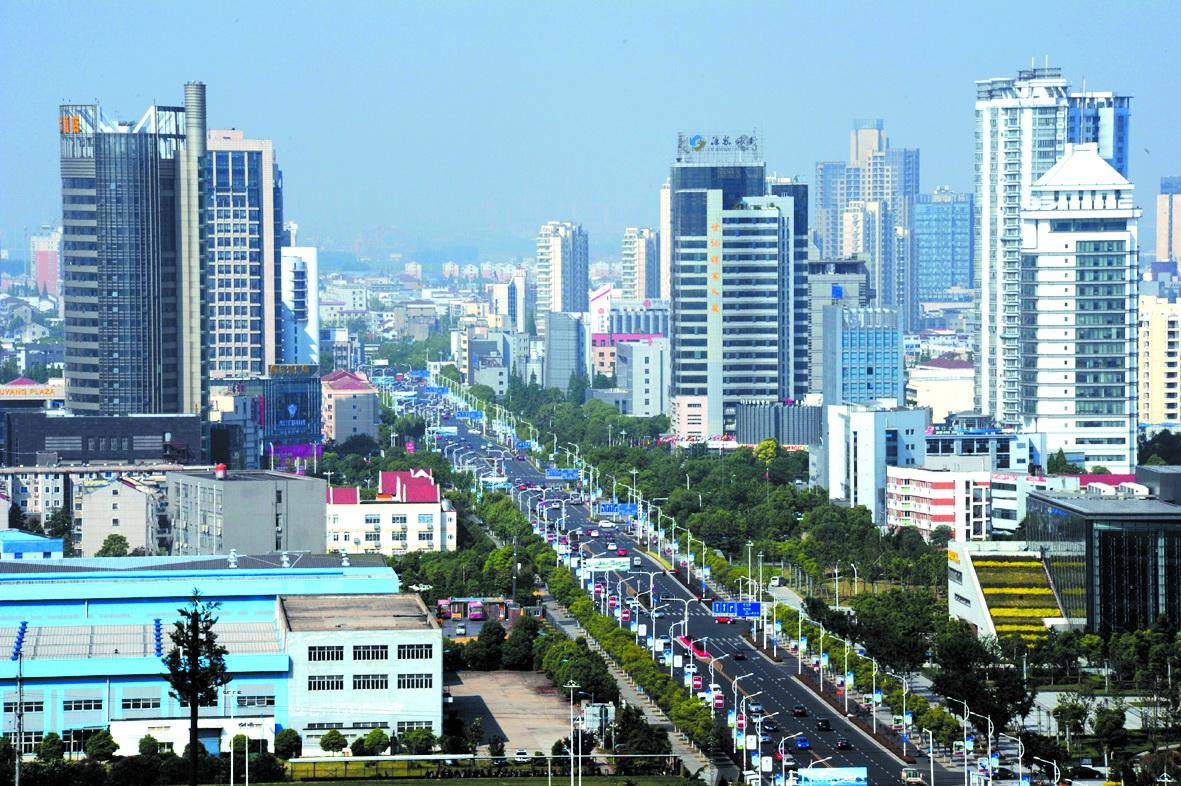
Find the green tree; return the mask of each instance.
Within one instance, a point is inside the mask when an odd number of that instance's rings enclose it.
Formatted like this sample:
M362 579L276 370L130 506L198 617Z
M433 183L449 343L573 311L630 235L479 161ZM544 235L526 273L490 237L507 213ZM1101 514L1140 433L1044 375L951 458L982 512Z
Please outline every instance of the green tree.
M337 729L330 729L321 737L320 746L324 751L331 753L338 753L344 749L348 744L346 739Z
M353 756L364 756L369 755L368 749L364 737L358 737L353 740L349 746Z
M128 556L129 549L129 545L125 536L117 533L112 533L105 538L100 548L93 556L102 557L123 557Z
M1048 458L1046 470L1050 475L1059 475L1082 474L1084 469L1077 465L1072 464L1067 461L1064 450L1060 448L1057 453L1053 454Z
M44 525L46 534L50 537L63 539L63 556L74 556L72 537L73 531L71 518L67 509L63 506L55 509L45 521Z
M145 734L138 742L138 751L140 756L155 756L159 754L160 746L158 739L149 734Z
M514 623L512 631L505 641L501 652L501 666L506 669L527 671L533 669L533 645L540 630L540 624L535 617L527 615L521 615Z
M365 747L368 755L378 755L384 752L390 746L390 739L388 734L380 728L376 728L369 731L364 738Z
M168 673L165 678L171 688L170 695L189 710L189 786L198 786L198 749L203 749L198 740L199 706L217 704L219 689L230 680L225 663L226 648L218 643L214 627L218 619L214 614L221 604L204 601L195 589L189 605L178 610L179 617L170 635L172 646L163 661Z
M401 745L408 754L419 755L430 753L436 745L436 737L430 728L416 728L406 731L400 738Z
M487 671L499 669L502 662L502 651L505 640L505 631L502 625L496 620L486 620L482 625L478 638L470 643L465 647L464 658L468 668Z
M776 439L769 438L761 441L754 447L754 455L759 461L769 468L771 464L780 454L780 447Z
M585 374L572 373L568 382L567 389L567 401L580 405L586 401L587 390L589 386L588 380Z
M1092 724L1095 736L1104 749L1105 753L1109 755L1115 750L1128 742L1128 733L1125 727L1126 714L1123 706L1104 703L1096 707L1093 713Z
M299 757L302 752L302 739L296 730L292 728L284 728L275 735L274 747L276 755L285 760Z
M467 733L467 739L473 752L483 743L483 723L481 717L476 717L468 724Z
M8 529L24 530L26 522L26 516L22 508L15 502L11 502L8 513Z
M64 758L64 743L60 735L54 732L48 732L43 737L41 741L36 748L36 758L41 762L60 761Z
M101 729L90 736L84 747L87 757L96 761L110 761L120 746L115 741L108 729Z

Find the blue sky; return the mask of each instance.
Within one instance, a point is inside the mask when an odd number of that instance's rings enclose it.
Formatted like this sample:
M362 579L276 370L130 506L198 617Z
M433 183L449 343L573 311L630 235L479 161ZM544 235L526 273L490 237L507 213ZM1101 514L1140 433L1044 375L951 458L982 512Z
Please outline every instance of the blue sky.
M1152 248L1151 211L1161 175L1181 173L1181 101L1178 96L1180 3L1162 2L621 2L203 2L5 2L0 6L0 242L22 256L26 232L59 219L56 113L60 100L100 100L108 114L134 120L150 103L179 104L187 79L207 82L210 127L235 127L274 140L285 179L287 216L300 224L303 240L341 249L478 249L481 259L528 252L538 224L551 219L581 220L591 235L593 256L615 256L624 226L656 224L658 188L665 178L678 131L760 131L769 170L813 178L815 161L845 157L852 118L883 117L893 145L921 148L922 187L972 188L974 79L1008 75L1048 56L1077 87L1132 93L1133 101L1131 172L1145 216L1141 245Z

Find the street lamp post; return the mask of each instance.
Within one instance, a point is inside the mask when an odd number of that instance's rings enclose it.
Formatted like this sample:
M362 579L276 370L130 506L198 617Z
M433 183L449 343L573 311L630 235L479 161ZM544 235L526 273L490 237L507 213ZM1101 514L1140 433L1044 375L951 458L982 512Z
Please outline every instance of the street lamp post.
M900 680L902 684L903 694L903 730L902 734L903 750L903 756L906 757L908 731L909 727L907 723L907 695L909 691L909 684L907 678L901 675L887 671L885 673ZM965 759L965 767L966 765L966 757Z
M574 755L574 717L573 708L575 692L581 686L572 680L562 687L570 691L570 733L568 749L570 756L570 785L574 786L575 778Z
M714 664L718 661L727 657L729 657L730 653L726 653L719 656L717 656L711 659L708 665L710 677L710 685L715 684L714 673Z
M735 754L737 752L737 718L739 707L738 697L739 689L739 682L748 677L753 676L753 672L742 675L736 676L732 683L733 697L733 705L735 713L735 733L733 737Z
M968 786L969 780L967 743L967 727L971 711L965 700L948 697L950 701L954 701L960 703L964 706L964 714L962 717L963 753L964 773L963 778L964 786Z
M997 736L1013 740L1017 743L1018 749L1017 778L1020 785L1022 782L1022 768L1024 752L1024 745L1019 736L1013 736L1000 732ZM991 766L991 759L990 761L990 768Z
M781 780L785 785L787 781L786 772L786 755L785 746L788 741L797 737L801 736L804 732L798 732L794 734L782 737L777 746L777 749L781 763Z
M1032 760L1048 764L1053 768L1055 784L1056 786L1061 783L1061 776L1060 769L1056 762L1032 755ZM966 760L965 765L966 767Z
M970 714L983 719L988 723L988 736L986 742L987 757L989 762L988 775L988 779L990 786L994 778L991 753L992 749L992 739L995 727L991 717L975 712L971 712ZM965 767L967 761L965 754Z
M933 739L933 731L921 728L920 729L920 735L925 732L928 736L929 749L928 752L930 771L930 786L934 786L934 762ZM1020 785L1020 776L1018 779Z

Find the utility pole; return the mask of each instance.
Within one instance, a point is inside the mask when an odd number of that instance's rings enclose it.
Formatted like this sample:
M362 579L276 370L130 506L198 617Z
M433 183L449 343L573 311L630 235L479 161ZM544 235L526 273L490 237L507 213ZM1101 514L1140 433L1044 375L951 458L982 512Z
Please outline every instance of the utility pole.
M19 648L16 657L18 663L17 674L16 735L16 747L14 779L15 786L20 786L21 780L21 768L23 752L23 716L24 712L23 691L23 651Z
M519 570L518 556L518 552L517 548L518 544L518 540L517 536L513 536L513 571L512 594L514 601L517 596L517 578Z

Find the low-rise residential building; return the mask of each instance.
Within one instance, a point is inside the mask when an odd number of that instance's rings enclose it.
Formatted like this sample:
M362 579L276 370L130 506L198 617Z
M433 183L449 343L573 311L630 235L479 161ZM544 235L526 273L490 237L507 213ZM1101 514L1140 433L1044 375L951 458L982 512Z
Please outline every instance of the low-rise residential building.
M952 539L958 542L989 539L991 532L990 495L991 476L988 471L962 472L929 469L921 467L892 467L886 467L886 526L894 530L910 527L917 529L928 540L938 527L946 527L952 530Z
M81 534L77 541L78 556L94 556L101 548L107 537L114 534L122 535L126 539L130 553L149 555L168 553L170 544L170 522L167 515L167 499L164 493L165 475L87 480L80 484L74 503L74 532Z
M379 490L374 500L363 500L357 487L331 487L327 489L327 527L326 548L328 552L399 554L415 551L450 551L456 547L457 514L450 501L444 498L429 469L416 469L407 471L384 472L380 474Z
M148 476L181 470L203 468L176 464L92 463L88 465L77 464L38 466L31 465L0 467L0 496L19 507L27 515L48 516L62 506L77 514L76 502L79 484L92 480L108 480L126 476Z
M343 370L337 370L326 375L321 379L322 395L322 418L324 439L329 441L342 442L353 436L365 435L377 440L380 421L380 398L377 390L363 373Z
M211 471L169 472L167 479L168 496L172 522L172 554L177 555L224 554L231 551L260 554L276 551L303 551L321 554L325 540L325 480L282 472L253 470L231 471L218 467Z

